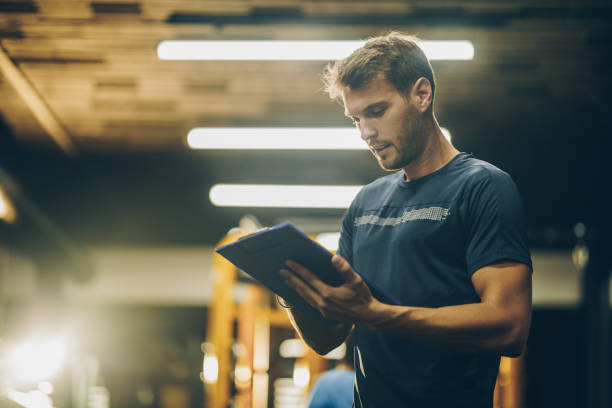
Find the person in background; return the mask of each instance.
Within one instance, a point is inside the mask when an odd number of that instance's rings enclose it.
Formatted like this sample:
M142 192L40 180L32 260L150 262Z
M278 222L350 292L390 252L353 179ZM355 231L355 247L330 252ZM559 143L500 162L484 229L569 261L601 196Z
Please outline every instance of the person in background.
M343 219L338 251L331 262L346 282L338 287L327 286L312 271L288 259L280 274L285 281L326 318L340 322L330 328L319 325L298 309L288 308L289 316L295 328L308 345L321 354L325 354L343 342L352 331L356 334L354 403L356 407L417 407L490 408L501 355L519 356L525 347L531 320L531 259L527 243L526 224L518 189L509 175L493 165L458 150L444 137L434 114L435 79L431 65L415 40L398 33L391 33L370 40L346 58L327 67L324 77L329 95L342 101L345 113L356 125L363 139L382 168L393 172L365 186L354 199ZM398 305L385 303L374 297L361 275L398 301ZM494 138L494 129L482 129Z
M353 405L353 387L355 376L353 359L354 355L353 351L354 347L354 343L350 337L345 342L346 348L346 352L342 359L338 362L334 368L323 373L317 378L310 393L309 399L308 408L351 408Z

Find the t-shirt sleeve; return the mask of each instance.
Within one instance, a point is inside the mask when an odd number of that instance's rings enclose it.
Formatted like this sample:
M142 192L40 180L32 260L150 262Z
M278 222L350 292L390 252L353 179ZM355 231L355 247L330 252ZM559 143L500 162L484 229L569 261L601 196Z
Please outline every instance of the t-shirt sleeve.
M496 262L505 261L514 261L526 264L531 269L531 260L527 241L526 222L520 195L516 186L509 175L501 171L497 170L490 172L479 180L467 191L463 201L464 213L467 237L466 256L466 265L470 276L479 269Z

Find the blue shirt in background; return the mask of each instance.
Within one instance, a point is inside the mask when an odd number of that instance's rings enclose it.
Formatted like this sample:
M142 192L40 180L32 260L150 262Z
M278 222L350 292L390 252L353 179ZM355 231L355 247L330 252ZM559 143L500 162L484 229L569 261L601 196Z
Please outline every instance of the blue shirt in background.
M343 369L334 369L321 374L316 381L310 395L309 408L351 408L353 405L353 386L355 373L351 370Z

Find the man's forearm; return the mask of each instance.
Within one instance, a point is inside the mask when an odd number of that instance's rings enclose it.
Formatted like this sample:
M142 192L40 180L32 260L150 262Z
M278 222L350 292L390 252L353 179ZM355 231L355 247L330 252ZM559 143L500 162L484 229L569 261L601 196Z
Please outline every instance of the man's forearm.
M313 350L322 355L327 353L341 344L348 336L352 329L352 325L340 323L335 326L321 326L311 319L304 313L292 308L287 310L290 319L292 324L300 336Z
M510 356L518 356L522 352L529 328L530 319L518 317L510 312L493 305L485 303L476 303L436 308L427 308L398 306L379 304L371 323L363 324L370 329L384 331L420 341L445 345L467 351L488 351Z

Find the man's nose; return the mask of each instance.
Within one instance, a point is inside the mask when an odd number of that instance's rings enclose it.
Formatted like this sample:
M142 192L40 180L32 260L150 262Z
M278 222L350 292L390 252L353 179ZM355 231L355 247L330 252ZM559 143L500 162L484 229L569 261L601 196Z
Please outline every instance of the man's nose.
M364 121L362 121L359 128L362 140L366 141L366 142L370 139L374 138L376 136L376 132L375 128L371 125L371 123Z

